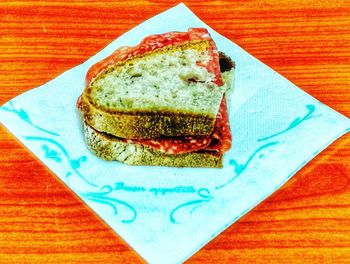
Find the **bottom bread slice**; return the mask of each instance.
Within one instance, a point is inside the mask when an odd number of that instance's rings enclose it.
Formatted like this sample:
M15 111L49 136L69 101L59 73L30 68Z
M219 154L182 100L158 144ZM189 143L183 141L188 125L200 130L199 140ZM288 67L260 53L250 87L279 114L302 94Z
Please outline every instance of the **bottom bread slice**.
M106 160L117 161L131 165L145 165L160 166L183 167L197 167L218 168L222 168L222 154L211 151L199 151L191 153L179 154L166 154L162 152L140 144L129 143L122 139L97 131L91 127L84 121L83 125L85 140L90 150L96 155Z

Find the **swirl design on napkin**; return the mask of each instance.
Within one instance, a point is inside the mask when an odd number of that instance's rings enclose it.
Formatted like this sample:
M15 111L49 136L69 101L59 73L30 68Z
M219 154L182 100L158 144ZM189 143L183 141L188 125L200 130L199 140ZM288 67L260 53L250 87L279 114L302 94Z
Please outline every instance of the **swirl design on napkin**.
M272 138L285 133L301 124L303 122L311 118L319 117L311 114L315 113L314 112L316 108L314 105L310 104L309 103L306 107L308 111L308 113L303 117L298 117L293 120L286 129L276 133L269 136L258 139L259 143L260 141L264 141Z
M10 112L14 113L15 114L22 119L22 120L30 125L35 128L39 130L55 136L59 136L60 135L56 133L45 129L32 123L32 122L30 119L28 114L22 108L20 109L16 109L13 105L12 101L8 101L10 102L8 103L10 107L2 106L0 109Z

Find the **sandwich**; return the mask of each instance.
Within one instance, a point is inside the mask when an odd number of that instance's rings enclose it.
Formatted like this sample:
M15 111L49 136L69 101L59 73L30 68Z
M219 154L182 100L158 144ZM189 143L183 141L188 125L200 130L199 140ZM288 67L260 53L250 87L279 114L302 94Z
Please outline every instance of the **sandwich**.
M223 53L218 51L215 44L207 30L203 28L191 28L186 32L170 32L146 37L136 46L119 48L108 57L92 66L86 74L86 86L77 103L81 113L85 140L88 147L94 154L106 160L113 160L132 165L142 165L188 167L203 167L222 168L222 156L231 146L231 136L227 108L227 99L231 90L234 67L234 62Z

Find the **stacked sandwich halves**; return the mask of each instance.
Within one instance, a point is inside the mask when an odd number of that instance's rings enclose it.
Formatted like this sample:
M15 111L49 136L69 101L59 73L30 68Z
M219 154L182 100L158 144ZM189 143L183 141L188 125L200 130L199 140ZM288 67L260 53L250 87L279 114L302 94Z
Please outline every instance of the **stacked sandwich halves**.
M217 51L215 44L206 29L192 28L185 32L172 32L146 37L139 45L132 47L120 47L112 55L91 67L86 76L86 87L78 102L78 106L82 113L86 143L92 152L105 160L115 160L134 165L154 165L184 167L222 167L222 155L231 147L231 137L225 96L231 87L234 65L230 58Z

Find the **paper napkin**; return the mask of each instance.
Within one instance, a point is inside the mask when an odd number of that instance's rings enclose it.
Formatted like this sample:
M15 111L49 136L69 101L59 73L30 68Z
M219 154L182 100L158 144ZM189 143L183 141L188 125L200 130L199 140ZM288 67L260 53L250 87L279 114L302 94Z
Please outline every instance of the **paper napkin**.
M86 62L66 72L44 85L16 97L0 107L0 121L26 146L137 252L149 263L178 263L187 259L222 231L279 188L303 166L332 142L350 129L350 120L319 102L239 47L213 30L192 13L185 5L181 4L152 18L124 34ZM107 56L118 47L137 45L144 36L172 31L186 31L190 27L207 27L219 49L227 54L236 62L235 87L231 99L229 115L233 138L232 149L224 155L224 167L219 169L130 166L115 162L103 161L90 153L83 140L81 120L76 107L76 100L84 89L86 72L91 65Z

